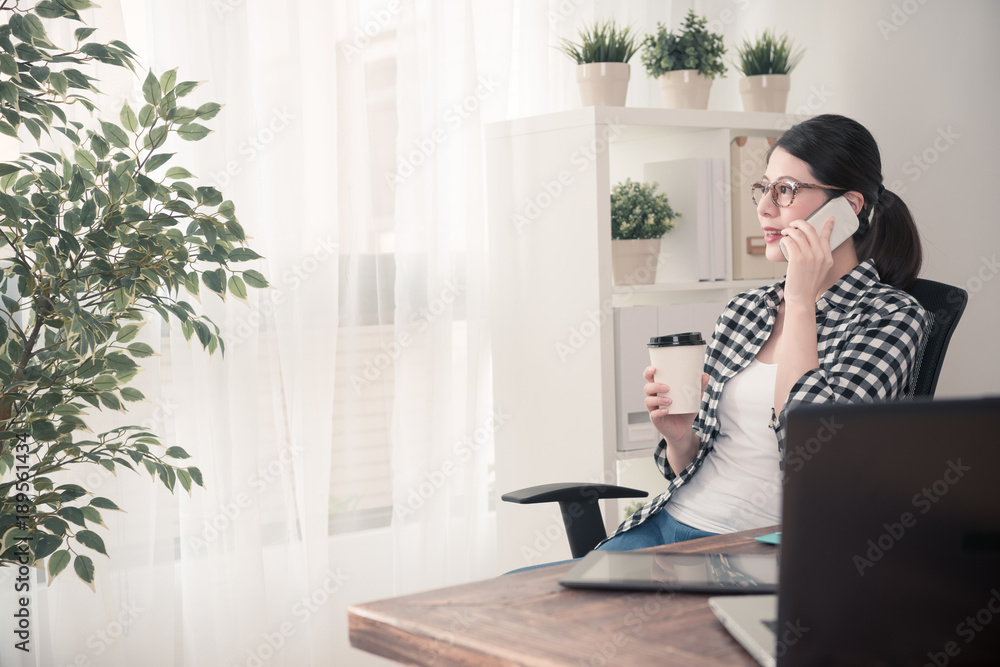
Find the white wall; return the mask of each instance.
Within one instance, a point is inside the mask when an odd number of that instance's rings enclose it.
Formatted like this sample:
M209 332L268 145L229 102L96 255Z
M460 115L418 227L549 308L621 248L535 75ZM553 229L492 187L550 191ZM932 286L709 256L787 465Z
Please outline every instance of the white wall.
M807 50L801 65L793 73L789 112L839 113L856 118L871 130L881 146L885 182L911 207L921 232L925 254L923 277L965 287L970 293L970 303L952 341L936 394L941 397L1000 393L1000 218L990 201L1000 190L998 110L1000 106L1000 44L995 35L1000 23L1000 4L992 0L949 2L918 0L815 2L780 2L772 0L708 0L694 3L694 9L723 26L727 46L768 27L787 32ZM739 109L738 78L732 75L715 83L710 108ZM691 3L672 2L675 25Z

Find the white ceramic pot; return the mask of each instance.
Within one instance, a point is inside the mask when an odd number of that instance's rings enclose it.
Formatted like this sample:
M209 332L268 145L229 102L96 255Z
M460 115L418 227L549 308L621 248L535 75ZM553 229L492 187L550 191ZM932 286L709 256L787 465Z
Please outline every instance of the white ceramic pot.
M612 260L614 281L614 285L638 285L655 283L658 262L661 244L661 238L650 239L612 240Z
M582 106L625 106L628 84L630 77L630 67L628 63L612 62L577 64L576 76L580 93Z
M683 108L694 109L707 109L709 97L713 79L700 74L697 70L677 70L664 73L658 78L665 107L675 109Z
M758 75L742 78L739 83L739 87L744 111L785 112L790 85L790 76L786 74L770 74L768 75Z

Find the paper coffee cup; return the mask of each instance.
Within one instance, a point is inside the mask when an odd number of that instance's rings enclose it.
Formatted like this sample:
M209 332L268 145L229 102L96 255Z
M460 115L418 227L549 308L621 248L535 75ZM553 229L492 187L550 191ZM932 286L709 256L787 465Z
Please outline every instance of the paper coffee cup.
M669 410L671 414L697 413L700 408L702 392L701 382L706 344L699 331L653 337L648 344L651 365L655 367L654 382L668 384L670 391L662 395L669 396L672 400Z

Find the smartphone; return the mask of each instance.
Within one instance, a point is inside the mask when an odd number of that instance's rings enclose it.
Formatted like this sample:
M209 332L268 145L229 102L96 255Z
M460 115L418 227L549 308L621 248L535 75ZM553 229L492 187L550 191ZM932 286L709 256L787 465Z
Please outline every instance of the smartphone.
M837 247L855 233L859 227L859 221L850 204L843 195L832 199L818 209L806 219L816 230L820 235L828 217L834 216L835 220L830 240L831 251ZM788 258L784 246L784 239L778 243L786 262Z

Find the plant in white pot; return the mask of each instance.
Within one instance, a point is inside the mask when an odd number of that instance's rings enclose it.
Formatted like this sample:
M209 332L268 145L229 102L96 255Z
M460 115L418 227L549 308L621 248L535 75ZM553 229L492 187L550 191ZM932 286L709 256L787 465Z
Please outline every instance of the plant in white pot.
M658 184L654 183L637 182L627 179L611 188L612 257L614 281L615 285L654 284L662 236L674 227L674 219L681 215L671 208L666 194L657 192Z
M764 30L761 35L752 39L746 39L736 49L737 60L735 65L745 77L740 80L740 93L745 111L758 111L785 112L790 84L790 73L798 64L804 54L804 49L795 50L792 41L786 33L778 37L773 31Z
M576 75L582 106L625 106L630 68L628 62L637 50L636 37L628 27L619 27L612 19L586 27L579 32L579 43L563 38L558 48L578 63Z
M662 24L658 23L656 32L645 36L642 43L643 51L641 58L649 75L659 80L665 107L670 108L684 108L707 109L711 86L715 77L724 74L725 68L722 56L725 52L722 35L708 31L706 19L689 10L681 29L676 33L667 30Z

